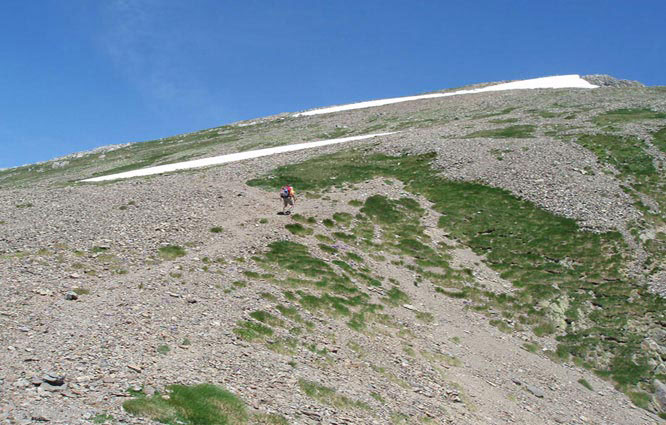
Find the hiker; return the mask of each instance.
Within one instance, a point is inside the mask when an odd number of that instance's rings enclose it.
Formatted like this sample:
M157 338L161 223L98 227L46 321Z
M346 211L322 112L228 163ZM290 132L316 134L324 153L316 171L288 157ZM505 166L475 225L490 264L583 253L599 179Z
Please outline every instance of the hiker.
M283 201L283 207L282 214L290 214L291 211L292 210L296 200L294 191L293 187L289 186L290 185L286 185L281 188L280 192L280 196ZM289 206L291 206L288 211L285 212L285 209Z

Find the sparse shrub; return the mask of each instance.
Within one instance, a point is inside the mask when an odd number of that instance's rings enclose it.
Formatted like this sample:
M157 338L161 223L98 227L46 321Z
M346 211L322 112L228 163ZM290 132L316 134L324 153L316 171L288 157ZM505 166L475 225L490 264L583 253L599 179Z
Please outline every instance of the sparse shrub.
M93 424L102 424L113 423L114 421L114 417L112 416L113 415L100 413L100 414L95 415L92 419Z
M185 248L175 245L169 245L158 248L158 250L160 257L166 260L171 260L176 258L185 256L186 252Z
M219 233L223 232L223 228L218 226L217 226L210 228L210 232L215 233Z
M299 385L302 391L304 391L306 395L320 402L339 408L352 408L369 409L368 405L362 402L353 400L345 396L338 394L335 389L321 385L315 382L302 379L299 380Z
M248 321L242 321L237 323L237 327L232 331L242 339L249 341L253 341L261 339L265 337L273 335L273 330L269 327L259 323Z
M331 254L338 252L339 251L335 248L329 245L323 244L318 244L319 248L323 251L328 253Z
M309 235L313 233L312 229L308 227L306 227L299 223L293 223L285 225L285 228L291 232L292 234L300 236L304 236Z
M594 391L593 387L591 385L588 381L583 378L582 378L577 381L579 383L586 388L591 391Z
M386 296L381 300L391 305L396 306L409 302L409 296L398 288L394 287L388 291Z

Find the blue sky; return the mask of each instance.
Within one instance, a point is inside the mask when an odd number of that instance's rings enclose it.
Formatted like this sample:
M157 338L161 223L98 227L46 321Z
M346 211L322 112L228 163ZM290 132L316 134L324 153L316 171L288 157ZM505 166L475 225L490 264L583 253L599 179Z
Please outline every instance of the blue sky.
M0 8L0 168L39 161L104 145L154 139L277 113L356 101L412 94L473 83L573 73L605 73L654 85L666 85L666 31L663 23L666 7L664 0L478 1L309 0L305 1L143 0L2 0Z

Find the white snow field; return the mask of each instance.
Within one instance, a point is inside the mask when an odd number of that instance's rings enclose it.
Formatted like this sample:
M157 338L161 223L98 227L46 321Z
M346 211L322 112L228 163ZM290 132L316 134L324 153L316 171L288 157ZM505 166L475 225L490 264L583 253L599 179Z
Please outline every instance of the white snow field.
M115 174L86 179L81 182L96 182L114 180L164 173L179 170L204 167L271 155L276 154L330 145L372 138L394 134L396 132L386 132L359 136L355 136L289 145L230 154L195 160L146 168Z
M444 93L434 93L422 95L382 99L355 103L311 110L304 112L293 114L292 117L307 116L330 113L385 105L416 100L427 99L485 92L523 89L572 88L597 88L598 86L591 84L576 74L571 75L553 76L522 80L499 84L476 89L462 90Z

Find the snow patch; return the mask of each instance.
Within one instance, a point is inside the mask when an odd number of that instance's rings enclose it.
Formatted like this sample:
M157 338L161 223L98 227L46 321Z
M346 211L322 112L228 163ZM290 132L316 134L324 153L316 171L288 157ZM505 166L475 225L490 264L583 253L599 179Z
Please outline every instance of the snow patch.
M123 179L127 178L152 175L180 170L210 166L282 153L336 144L379 137L393 134L396 132L386 132L359 136L355 136L289 145L236 153L207 158L176 163L157 166L120 173L81 180L83 182L96 182Z
M590 89L599 87L583 79L577 74L545 77L516 81L494 85L476 89L462 90L445 93L434 93L422 95L383 99L336 106L324 108L298 113L293 115L294 117L307 116L336 112L358 109L385 105L416 100L437 98L476 93L509 90L527 89L586 88Z

